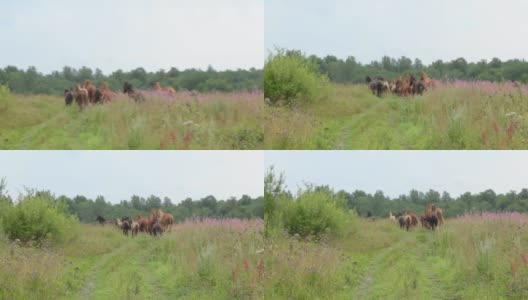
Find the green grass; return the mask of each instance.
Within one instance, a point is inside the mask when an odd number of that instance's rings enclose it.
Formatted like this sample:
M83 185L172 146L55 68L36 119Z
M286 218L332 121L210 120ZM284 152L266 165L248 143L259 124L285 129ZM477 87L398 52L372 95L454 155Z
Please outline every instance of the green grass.
M387 220L370 221L362 220L359 231L340 238L327 238L318 243L280 236L272 237L265 242L270 250L267 256L268 279L265 283L266 299L311 299L525 299L528 292L528 260L524 262L522 255L528 256L528 232L525 225L504 221L487 221L472 219L448 219L446 225L435 233L418 227L409 232L400 229L394 222ZM512 274L512 264L516 270Z
M82 225L79 237L63 246L46 246L39 249L21 247L8 242L1 235L0 250L0 299L260 299L264 297L261 272L258 267L264 253L257 252L264 247L262 235L262 222L247 221L244 226L212 226L205 224L186 224L174 226L172 232L156 238L141 233L137 238L126 237L113 226Z
M172 104L163 99L149 98L142 104L136 104L123 96L108 104L91 106L81 112L77 106L65 107L63 98L51 96L34 96L8 95L7 100L3 100L0 107L0 149L259 149L263 148L262 93L213 93L194 96L185 95L185 100L176 100Z
M374 96L365 85L333 85L327 101L301 105L295 108L281 107L266 107L265 112L265 149L430 149L525 149L528 141L528 95L497 85L497 91L491 94L477 87L443 86L429 91L423 96L402 98L394 95L386 95L381 99Z

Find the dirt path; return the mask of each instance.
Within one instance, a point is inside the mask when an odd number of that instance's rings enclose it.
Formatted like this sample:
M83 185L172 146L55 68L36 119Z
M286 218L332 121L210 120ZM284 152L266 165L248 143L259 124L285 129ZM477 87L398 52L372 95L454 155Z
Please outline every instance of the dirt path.
M128 250L134 246L130 240L124 243L118 248L113 251L103 255L95 264L92 268L89 274L86 279L85 283L81 289L77 298L80 299L91 299L92 293L96 285L96 280L99 274L99 271L104 268L105 265L112 259L119 255L121 255Z
M371 106L366 110L358 114L353 115L350 119L345 122L340 131L339 137L335 145L336 149L350 149L349 141L355 138L356 133L358 124L366 117L375 111L385 103L381 101Z
M397 252L401 250L409 240L413 238L412 234L402 239L395 244L390 247L384 249L373 258L370 265L365 272L362 280L359 285L355 290L355 295L350 299L367 299L367 296L371 290L372 284L376 277L379 272L383 272L382 264L388 256Z

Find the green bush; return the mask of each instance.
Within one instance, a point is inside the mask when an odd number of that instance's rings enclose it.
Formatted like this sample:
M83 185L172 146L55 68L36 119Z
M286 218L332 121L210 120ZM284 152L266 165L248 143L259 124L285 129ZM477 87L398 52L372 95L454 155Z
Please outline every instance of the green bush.
M319 75L317 65L312 61L305 58L301 53L295 52L286 52L283 50L278 50L276 54L270 54L266 62L264 70L264 85L265 97L269 99L274 104L280 101L284 101L286 105L291 105L294 101L311 102L322 100L327 97L328 89L328 78L324 75Z
M23 242L32 241L39 243L46 239L60 243L65 241L72 237L77 229L78 220L73 216L67 215L65 207L63 203L54 201L53 199L44 195L27 195L5 213L2 221L4 230L10 240L19 239Z
M306 237L312 235L319 238L322 234L331 234L340 235L351 218L355 218L354 214L347 213L342 204L343 202L340 198L333 195L327 191L321 190L314 190L310 188L301 193L297 200L290 203L284 214L284 225L289 234L297 234L302 237Z

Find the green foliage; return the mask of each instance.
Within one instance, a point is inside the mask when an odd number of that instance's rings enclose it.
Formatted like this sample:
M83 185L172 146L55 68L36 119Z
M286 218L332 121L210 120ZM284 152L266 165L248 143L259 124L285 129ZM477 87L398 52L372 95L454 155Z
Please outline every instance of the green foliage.
M326 76L317 74L318 69L316 63L307 59L299 52L286 52L280 49L274 54L270 54L265 65L264 71L265 97L270 99L273 104L283 100L287 105L291 105L294 101L307 102L314 102L327 98L328 81Z
M131 82L138 89L152 89L154 82L159 82L163 86L171 86L176 89L196 90L205 92L212 91L234 91L263 89L263 71L258 69L216 71L211 68L205 71L194 69L180 71L173 68L169 71L161 70L154 72L146 72L142 67L127 72L119 70L105 76L98 68L94 73L91 68L84 67L77 69L65 66L62 71L55 71L48 75L43 74L38 72L35 67L29 67L26 71L10 65L2 69L0 67L0 85L8 85L14 93L35 94L62 94L65 89L73 87L87 79L99 86L103 82L107 81L111 90L119 91L125 81Z
M338 194L336 194L327 186L307 186L305 190L300 190L298 196L294 198L290 193L285 190L284 181L284 174L276 175L274 168L270 167L266 173L264 181L265 185L265 218L265 237L270 237L286 231L291 235L297 234L301 237L313 236L319 238L325 234L337 236L341 235L346 227L354 232L356 216L355 212L348 210L345 199Z
M317 238L324 234L329 234L338 235L342 233L348 218L353 216L348 216L345 210L339 204L339 198L326 191L317 190L309 189L302 191L295 201L291 202L287 207L284 216L284 225L289 234L293 235L297 234L302 237L313 236Z
M243 195L238 199L233 197L225 200L219 200L211 195L205 197L194 201L190 198L185 199L177 204L173 204L171 199L167 197L163 198L153 195L146 198L134 195L128 200L123 200L119 203L113 204L105 200L104 196L99 196L94 200L81 195L70 198L62 195L58 199L64 206L69 213L77 216L82 223L95 223L98 215L108 220L128 216L134 217L140 213L145 216L149 214L152 208L161 208L166 212L173 214L176 222L195 217L230 218L238 218L247 219L264 217L264 197L259 197L253 198L247 195Z
M6 192L6 182L5 178L1 178L3 179L0 179L0 224L5 213L10 209L12 205L12 201Z
M39 243L46 239L61 243L69 239L75 234L77 219L65 213L64 205L60 202L55 202L53 198L43 194L29 194L20 199L16 206L8 210L3 219L3 228L9 238L13 240L19 238L22 242L33 241Z
M414 64L411 59L404 56L396 59L385 56L379 61L373 61L368 64L362 64L357 62L353 56L344 59L340 59L334 56L327 56L322 58L313 55L308 59L316 64L314 65L320 74L327 75L330 81L337 83L364 83L366 75L375 76L380 76L390 79L400 76L407 71L416 74L420 71L426 71L430 77L441 79L455 79L501 81L510 80L515 81L528 82L528 62L517 59L510 60L502 62L499 58L494 58L490 61L482 60L478 62L468 62L463 58L458 58L448 62L438 60L427 66L423 65L420 59L415 59ZM299 53L299 51L291 50L287 51L281 50L281 53ZM266 81L266 89L269 88Z
M264 184L264 216L265 236L267 237L271 235L275 229L282 229L283 223L282 223L285 207L292 201L291 196L284 191L284 174L276 175L273 166L265 173Z

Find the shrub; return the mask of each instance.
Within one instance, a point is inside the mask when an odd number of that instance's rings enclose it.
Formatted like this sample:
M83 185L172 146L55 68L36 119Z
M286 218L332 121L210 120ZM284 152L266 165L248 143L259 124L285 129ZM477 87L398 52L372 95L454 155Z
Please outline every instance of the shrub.
M64 204L60 202L56 202L50 197L43 195L27 195L20 200L17 205L9 209L5 214L3 220L3 228L9 239L19 239L23 242L32 241L39 243L45 239L49 239L55 242L64 242L75 234L76 226L78 223L75 217L67 215Z
M291 202L285 212L284 217L284 225L289 234L299 234L302 238L311 235L318 237L326 233L340 235L343 231L350 218L355 218L354 214L348 214L342 204L341 199L324 190L314 190L309 188L300 194L296 201Z
M276 54L270 54L265 65L264 72L264 85L265 97L269 99L274 104L280 101L284 101L286 105L290 105L297 100L303 102L312 102L325 99L328 91L328 77L318 74L318 66L312 61L307 59L299 52L287 52L279 49Z
M264 212L265 236L267 237L271 236L274 231L282 231L283 227L282 218L283 220L283 213L285 209L292 200L290 195L284 191L284 185L285 179L283 173L276 175L272 165L265 174L264 185Z

